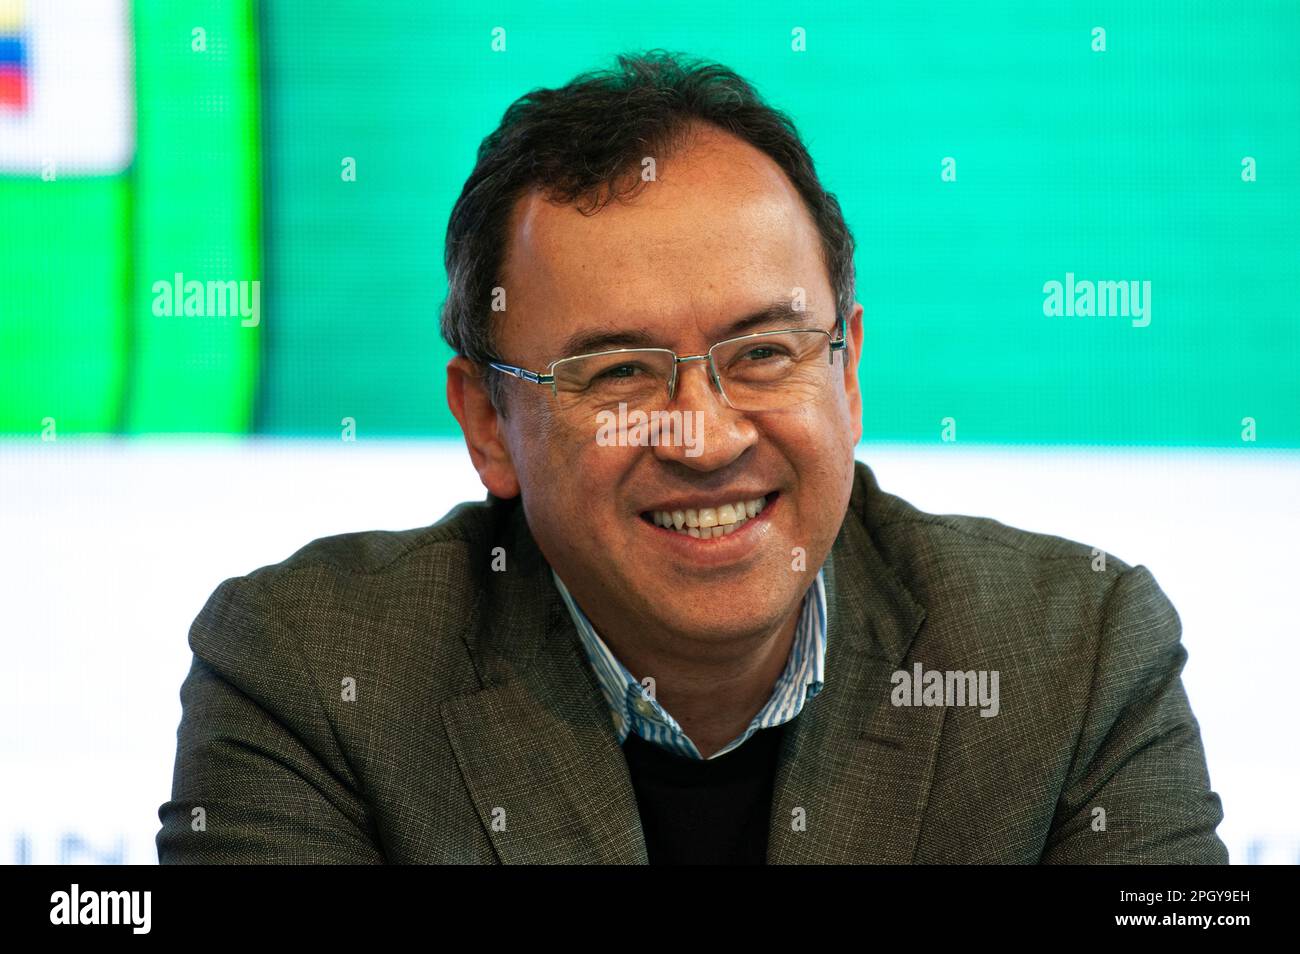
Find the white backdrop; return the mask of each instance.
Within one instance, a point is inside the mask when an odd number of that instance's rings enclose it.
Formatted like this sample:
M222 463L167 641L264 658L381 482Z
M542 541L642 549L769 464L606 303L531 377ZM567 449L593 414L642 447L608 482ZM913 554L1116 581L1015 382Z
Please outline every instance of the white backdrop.
M0 695L0 759L7 781L0 789L0 859L7 863L105 862L154 863L158 806L169 798L181 683L189 667L188 627L221 580L282 559L315 537L362 529L399 529L432 523L458 502L485 496L460 442L317 442L267 439L180 441L62 439L56 444L0 443L0 634L8 690ZM1291 680L1300 672L1300 625L1296 620L1296 542L1300 537L1300 454L1241 449L1230 452L1095 449L1000 449L952 444L933 448L865 445L859 451L885 489L928 511L989 516L1011 525L1076 539L1150 569L1179 612L1189 659L1183 679L1202 730L1214 789L1224 798L1225 819L1219 830L1235 863L1299 863L1300 837L1294 794L1300 784Z

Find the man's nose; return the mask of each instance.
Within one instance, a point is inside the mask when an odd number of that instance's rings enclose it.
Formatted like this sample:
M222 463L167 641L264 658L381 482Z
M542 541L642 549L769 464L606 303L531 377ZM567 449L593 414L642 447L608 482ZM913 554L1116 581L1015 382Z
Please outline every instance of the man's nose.
M678 365L675 394L665 410L680 412L680 426L662 426L659 444L651 448L660 460L673 460L699 470L713 470L728 464L757 442L757 430L744 414L730 407L712 378L709 361L688 361Z

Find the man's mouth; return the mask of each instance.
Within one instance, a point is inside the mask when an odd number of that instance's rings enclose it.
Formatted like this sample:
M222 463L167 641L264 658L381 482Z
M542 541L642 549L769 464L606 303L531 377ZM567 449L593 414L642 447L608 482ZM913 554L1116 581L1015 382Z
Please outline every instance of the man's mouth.
M736 532L748 521L756 517L775 500L780 492L774 491L766 495L747 500L733 501L700 508L646 511L640 514L642 520L678 534L701 539L716 538Z

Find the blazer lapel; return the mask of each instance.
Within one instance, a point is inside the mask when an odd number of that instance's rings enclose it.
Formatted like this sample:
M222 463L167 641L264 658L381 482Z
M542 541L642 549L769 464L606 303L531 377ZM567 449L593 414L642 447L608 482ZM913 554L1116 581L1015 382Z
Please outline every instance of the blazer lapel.
M509 519L509 538L493 542L506 548L509 569L501 573L488 573L466 641L486 687L443 703L440 713L465 784L501 863L645 864L647 857L634 790L603 696L582 652L577 630L550 578L550 570L527 530L520 506Z
M775 778L767 863L911 863L933 775L945 707L895 707L890 703L891 680L926 615L881 558L863 524L865 486L860 478L847 516L826 565L829 624L823 689L786 728Z

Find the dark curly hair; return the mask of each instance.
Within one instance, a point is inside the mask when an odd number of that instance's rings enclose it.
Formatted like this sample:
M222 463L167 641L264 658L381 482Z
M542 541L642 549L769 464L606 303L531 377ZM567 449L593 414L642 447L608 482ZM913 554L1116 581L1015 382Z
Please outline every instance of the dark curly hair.
M790 117L766 104L747 81L719 64L654 49L638 55L619 55L617 68L581 74L559 89L535 89L510 104L497 128L480 143L475 166L449 216L444 256L449 288L441 313L441 334L454 351L475 363L482 374L488 360L500 360L494 348L491 296L501 284L509 218L516 201L535 188L552 201L575 205L584 214L594 214L616 197L623 197L637 189L641 159L648 154L667 156L687 142L694 124L708 123L743 140L772 158L799 192L821 236L823 258L840 315L847 315L854 305L854 241L835 196L822 188L813 163ZM490 373L486 384L494 407L505 414L503 375Z

